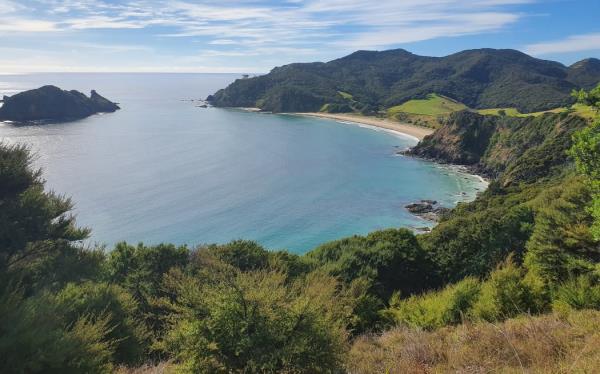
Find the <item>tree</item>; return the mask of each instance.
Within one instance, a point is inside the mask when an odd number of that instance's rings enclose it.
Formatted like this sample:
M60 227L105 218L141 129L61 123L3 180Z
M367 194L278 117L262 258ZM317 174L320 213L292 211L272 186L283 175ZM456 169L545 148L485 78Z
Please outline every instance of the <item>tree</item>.
M591 216L585 209L591 200L590 191L588 187L581 176L573 176L553 188L548 189L538 198L533 232L526 246L525 264L531 275L538 277L547 285L559 284L569 278L588 271L594 267L593 263L600 260L600 249L591 234L590 229L592 222Z
M0 317L0 372L33 373L67 373L86 372L93 373L110 372L114 343L108 336L111 329L105 313L98 313L93 320L86 315L68 316L53 292L68 282L97 277L104 257L101 251L89 251L76 243L87 237L89 230L77 228L74 217L69 212L72 206L70 200L45 190L40 171L33 168L31 154L25 146L0 144Z
M63 272L62 276L69 276L67 269L52 268L47 269L47 263L52 261L65 262L67 257L83 256L80 248L73 247L73 243L86 238L90 231L76 227L74 217L69 213L72 207L71 201L59 195L44 190L44 182L41 177L41 171L33 168L33 159L31 153L25 146L0 144L0 274L10 277L19 277L21 281L36 282L34 278L46 275L39 272L43 269L58 272Z
M578 171L587 177L593 192L593 199L589 209L595 220L594 224L592 227L592 232L596 240L600 240L600 117L597 117L594 123L574 135L574 143L570 153L575 159ZM596 111L600 111L600 83L597 87L588 92L582 90L572 93L580 103L592 106Z

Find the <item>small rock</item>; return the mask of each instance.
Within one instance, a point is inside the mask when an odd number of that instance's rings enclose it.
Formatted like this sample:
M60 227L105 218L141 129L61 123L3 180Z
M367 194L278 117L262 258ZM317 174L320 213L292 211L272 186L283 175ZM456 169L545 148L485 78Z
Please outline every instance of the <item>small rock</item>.
M419 214L423 214L434 211L433 210L433 208L432 204L426 203L413 203L405 206L406 209L411 213L419 215Z

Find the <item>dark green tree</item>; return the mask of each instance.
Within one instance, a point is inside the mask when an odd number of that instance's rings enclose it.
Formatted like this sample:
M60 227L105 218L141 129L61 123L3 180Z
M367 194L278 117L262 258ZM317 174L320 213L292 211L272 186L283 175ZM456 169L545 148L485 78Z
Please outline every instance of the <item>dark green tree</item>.
M41 171L34 168L32 155L25 146L0 144L0 272L6 283L10 279L31 283L43 283L47 286L59 281L64 281L75 276L82 276L83 271L73 274L69 265L63 268L51 265L52 263L65 265L81 259L94 263L99 255L83 251L72 243L85 239L90 231L76 227L74 216L69 213L72 207L70 200L51 192L45 191Z
M589 209L595 220L592 230L593 234L597 240L600 240L600 117L597 115L595 122L586 128L574 135L574 143L570 152L576 161L577 169L588 178L591 187L593 192L593 198L592 203ZM588 92L582 90L573 93L580 103L591 106L597 113L600 109L600 83L597 87Z

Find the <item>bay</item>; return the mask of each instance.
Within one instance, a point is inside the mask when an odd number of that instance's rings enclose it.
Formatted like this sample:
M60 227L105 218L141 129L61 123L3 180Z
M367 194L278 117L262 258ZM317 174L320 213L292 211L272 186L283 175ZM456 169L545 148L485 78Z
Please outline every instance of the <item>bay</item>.
M484 186L478 178L437 164L397 155L396 151L416 144L412 138L335 121L297 116L262 114L230 109L200 108L196 102L240 77L232 74L74 74L0 75L0 96L49 84L85 92L95 89L103 96L120 103L122 110L68 123L27 126L0 124L0 139L5 142L27 143L36 154L36 166L42 167L48 188L72 197L79 224L94 229L90 241L111 246L118 241L186 244L221 243L236 239L255 240L271 249L283 249L303 253L326 241L391 227L418 228L432 224L408 213L402 206L421 199L433 199L448 207L472 199Z

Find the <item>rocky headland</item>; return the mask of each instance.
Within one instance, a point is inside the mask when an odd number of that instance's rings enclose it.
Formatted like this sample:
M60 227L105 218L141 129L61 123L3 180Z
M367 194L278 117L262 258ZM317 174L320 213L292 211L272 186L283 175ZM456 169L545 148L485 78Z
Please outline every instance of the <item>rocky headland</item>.
M64 121L81 119L99 113L107 113L114 112L120 108L117 104L101 96L93 89L89 97L79 91L71 90L72 91L63 90L55 86L48 85L40 88L26 91L10 96L4 96L3 100L3 104L0 108L0 120L5 121L23 122L42 121Z

